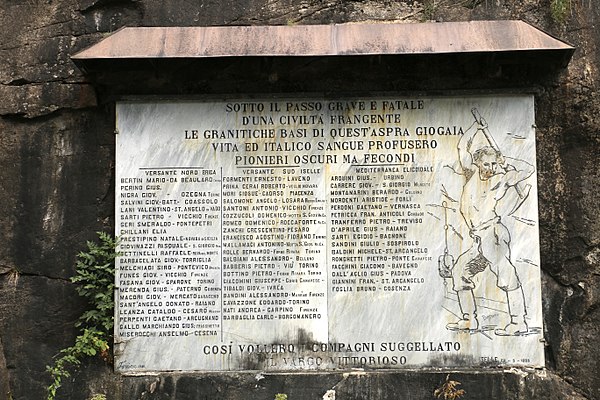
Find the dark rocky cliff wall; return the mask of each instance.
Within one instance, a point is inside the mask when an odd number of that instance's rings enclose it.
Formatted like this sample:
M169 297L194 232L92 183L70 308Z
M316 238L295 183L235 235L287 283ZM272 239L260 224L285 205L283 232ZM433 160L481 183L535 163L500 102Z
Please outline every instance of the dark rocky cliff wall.
M536 93L537 145L541 245L547 372L516 371L456 372L451 377L461 382L468 399L505 398L600 399L600 379L597 368L600 351L600 125L600 47L599 10L591 0L571 0L564 24L552 20L549 0L421 1L271 1L251 0L237 1L79 0L0 0L0 399L43 399L50 380L45 368L60 349L70 345L76 334L73 324L84 307L67 278L73 274L75 255L98 230L111 231L113 218L114 110L111 95L121 93L183 93L240 92L257 89L238 82L244 67L219 75L219 65L211 65L217 83L180 76L176 66L154 70L137 79L115 80L115 74L106 74L103 84L95 85L69 60L71 55L123 26L193 26L267 24L315 24L357 21L450 21L496 19L522 19L578 47L568 69L558 73L519 79L519 72L496 71L478 83L468 77L468 68L457 69L448 58L443 66L415 60L404 76L396 79L388 90L418 90L528 87ZM433 391L445 380L446 372L406 372L345 375L341 374L267 375L258 381L254 374L140 377L120 377L98 358L84 364L61 389L59 398L88 399L98 392L112 399L273 399L275 393L287 393L290 399L321 399L327 390L335 389L337 399L433 399ZM325 83L311 87L295 78L311 71L301 69L289 72L269 89L286 92L324 89ZM269 83L264 70L286 71L286 66L257 64L246 70ZM329 88L343 88L345 83L334 81L335 71L328 80ZM373 87L384 87L380 78L373 78ZM383 63L379 72L395 66Z

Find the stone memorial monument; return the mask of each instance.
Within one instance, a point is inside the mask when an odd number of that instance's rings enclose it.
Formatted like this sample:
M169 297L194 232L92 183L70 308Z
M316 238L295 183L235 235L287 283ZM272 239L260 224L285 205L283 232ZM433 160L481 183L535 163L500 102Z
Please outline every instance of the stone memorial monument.
M52 2L6 1L1 5L0 132L2 148L2 254L0 265L0 399L210 399L247 400L301 399L374 400L443 398L480 399L600 399L600 376L595 369L600 347L600 235L599 190L600 74L598 60L600 8L591 3L561 0L437 2L429 1L244 1L234 2L57 0ZM79 296L71 277L80 271L77 254L98 241L96 231L120 236L114 320L109 289L93 304ZM113 253L110 238L103 243L100 271L110 275ZM98 316L96 305L107 311L88 325L75 326L81 314ZM112 287L110 278L96 281Z
M538 232L534 110L533 96L527 95L447 97L370 97L352 98L296 97L204 99L196 101L138 100L117 103L116 227L122 253L117 266L115 368L120 372L261 370L266 371L388 369L411 367L544 366Z

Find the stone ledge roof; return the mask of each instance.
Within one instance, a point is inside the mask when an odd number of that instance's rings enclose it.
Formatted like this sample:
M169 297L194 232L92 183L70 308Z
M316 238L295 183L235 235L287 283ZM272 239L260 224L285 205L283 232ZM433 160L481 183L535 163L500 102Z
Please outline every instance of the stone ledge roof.
M467 53L527 52L531 54L541 51L549 52L556 55L559 63L566 65L575 49L571 46L522 21L500 20L495 21L446 22L442 23L355 23L324 25L186 27L129 27L123 28L96 44L72 56L75 61L107 59L149 59L239 57L258 56L336 56L359 55L410 55Z

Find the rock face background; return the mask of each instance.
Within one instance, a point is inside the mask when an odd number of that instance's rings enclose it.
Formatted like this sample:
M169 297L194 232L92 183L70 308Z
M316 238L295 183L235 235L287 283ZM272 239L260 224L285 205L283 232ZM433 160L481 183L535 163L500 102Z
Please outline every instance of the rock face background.
M71 345L76 334L73 324L84 308L68 278L73 274L75 256L99 230L113 231L114 95L154 93L178 94L203 93L237 93L255 90L283 92L344 89L351 82L361 89L411 90L512 88L532 90L536 95L538 177L547 371L454 371L451 375L466 392L464 399L520 398L525 399L600 399L600 210L600 26L600 9L590 0L570 0L563 21L552 19L550 0L430 0L400 1L378 0L224 0L0 0L0 399L43 399L50 380L45 368L60 349ZM520 18L578 47L567 69L551 74L538 74L534 71L486 71L484 66L456 65L450 58L437 65L413 59L401 74L389 72L401 66L383 61L374 66L363 63L358 72L374 68L375 77L369 78L348 70L340 81L337 66L321 65L330 74L317 83L306 83L314 69L260 61L224 69L218 64L205 66L208 75L201 77L190 65L176 64L147 68L141 76L134 66L100 75L85 75L70 61L70 56L123 26L192 26L268 24L321 24L357 21L454 21ZM59 399L89 399L95 394L104 394L110 399L273 399L276 393L287 393L290 399L320 399L331 389L338 399L428 399L445 380L447 373L410 371L397 373L281 375L228 374L119 377L98 358L86 362L60 390ZM255 87L243 81L252 74Z

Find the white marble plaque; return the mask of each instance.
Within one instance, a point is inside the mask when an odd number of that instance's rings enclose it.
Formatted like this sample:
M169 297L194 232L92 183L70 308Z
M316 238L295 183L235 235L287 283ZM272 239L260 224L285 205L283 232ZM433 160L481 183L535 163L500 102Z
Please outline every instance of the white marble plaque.
M313 98L189 101L149 101L121 102L117 105L116 224L122 256L118 259L115 326L116 369L124 374L151 371L214 371L247 370L280 371L509 366L544 366L535 159L534 102L532 96L496 96L492 97L425 97Z

